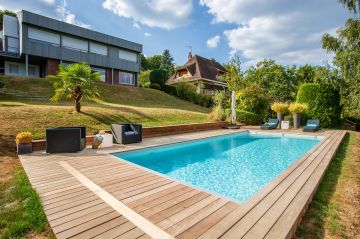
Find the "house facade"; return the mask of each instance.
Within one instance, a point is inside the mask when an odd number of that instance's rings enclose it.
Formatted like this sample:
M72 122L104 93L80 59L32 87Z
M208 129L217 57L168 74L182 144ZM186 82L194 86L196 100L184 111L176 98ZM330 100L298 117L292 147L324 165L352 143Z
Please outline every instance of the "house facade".
M190 52L188 56L188 61L182 66L178 67L173 75L168 79L167 84L170 85L175 85L184 82L190 83L194 84L197 88L198 93L214 95L217 90L223 90L227 89L227 83L219 81L218 77L226 73L226 69L219 63L213 59L209 59L196 55L192 56Z
M101 76L101 80L110 84L121 84L138 86L138 76L141 68L140 55L142 51L142 45L126 40L60 21L30 12L23 10L18 12L16 17L7 15L3 15L3 27L0 36L0 74L30 77L43 77L57 73L59 64L69 64L77 62L84 62L89 64L94 71L98 71Z

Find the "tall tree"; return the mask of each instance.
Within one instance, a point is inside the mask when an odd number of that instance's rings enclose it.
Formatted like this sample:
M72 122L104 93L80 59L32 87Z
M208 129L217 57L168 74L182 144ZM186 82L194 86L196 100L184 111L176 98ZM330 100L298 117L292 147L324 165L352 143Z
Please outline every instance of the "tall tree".
M4 9L6 10L0 10L0 30L2 30L3 24L3 15L17 16L16 15L16 13L12 11L8 10Z
M345 105L351 109L360 109L360 19L348 19L344 27L337 31L337 36L332 36L329 34L325 34L322 39L322 44L323 48L330 52L335 53L335 58L334 56L333 62L339 69L345 85L341 88L341 92L345 101Z
M338 0L338 2L345 6L349 9L349 11L356 13L360 10L360 0Z
M218 77L220 81L226 82L228 85L229 90L233 91L237 91L245 87L245 84L244 73L241 68L241 63L240 59L238 55L234 55L230 60L229 63L224 65L227 71L225 74L221 75Z
M161 68L162 60L162 55L154 55L146 58L148 66L148 70L152 70L159 69Z
M53 85L55 89L55 95L49 100L57 102L63 98L68 98L74 100L75 104L75 108L77 112L81 112L81 100L84 98L95 98L100 97L100 93L95 83L99 82L100 76L99 72L92 72L90 66L84 63L75 63L68 66L60 65L59 67L59 71L56 76L52 75L48 77L53 81Z
M169 50L167 49L166 49L163 51L162 58L161 68L166 70L168 71L168 75L172 75L174 72L174 64L173 62L174 60Z

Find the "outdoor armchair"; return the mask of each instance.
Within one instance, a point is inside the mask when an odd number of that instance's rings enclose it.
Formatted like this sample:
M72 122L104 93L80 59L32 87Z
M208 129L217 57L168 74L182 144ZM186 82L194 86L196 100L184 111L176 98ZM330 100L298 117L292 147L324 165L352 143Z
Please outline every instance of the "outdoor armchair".
M126 144L137 143L142 141L142 125L140 124L112 124L111 126L111 130L115 142L121 144Z
M50 128L46 130L46 153L72 153L77 152L83 150L86 146L86 127L80 126L73 127L64 127Z

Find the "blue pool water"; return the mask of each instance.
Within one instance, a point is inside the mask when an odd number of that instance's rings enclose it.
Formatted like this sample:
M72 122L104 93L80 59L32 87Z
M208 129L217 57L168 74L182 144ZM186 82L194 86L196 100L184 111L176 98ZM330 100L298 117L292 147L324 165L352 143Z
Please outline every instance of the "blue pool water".
M242 202L248 199L267 184L319 142L317 138L292 137L290 136L286 137L278 135L265 135L246 133L239 133L230 135L210 138L182 143L163 146L115 154L116 157L120 158L155 171L181 181L224 196Z

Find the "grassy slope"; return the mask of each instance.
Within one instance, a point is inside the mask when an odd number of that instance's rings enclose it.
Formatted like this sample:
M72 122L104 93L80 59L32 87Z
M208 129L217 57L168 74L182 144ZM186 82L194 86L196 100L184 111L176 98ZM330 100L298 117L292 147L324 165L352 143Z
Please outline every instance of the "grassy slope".
M45 129L49 127L72 125L84 125L88 127L88 133L93 133L101 129L108 129L111 123L132 122L139 122L146 126L153 126L204 122L208 121L208 109L187 102L153 89L136 88L127 86L113 86L105 84L101 84L102 91L102 100L95 102L83 102L82 113L75 113L72 102L51 103L48 100L54 92L50 82L44 79L5 78L5 89L0 95L0 134L9 135L13 135L21 131L30 131L34 134L35 138L40 138L44 137ZM6 92L11 92L17 96L6 94Z

